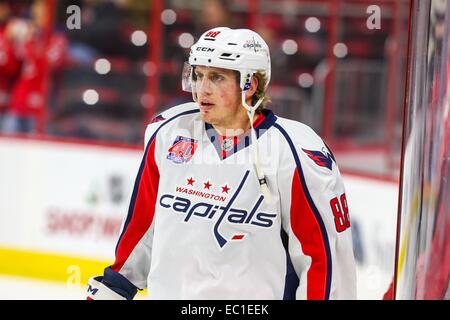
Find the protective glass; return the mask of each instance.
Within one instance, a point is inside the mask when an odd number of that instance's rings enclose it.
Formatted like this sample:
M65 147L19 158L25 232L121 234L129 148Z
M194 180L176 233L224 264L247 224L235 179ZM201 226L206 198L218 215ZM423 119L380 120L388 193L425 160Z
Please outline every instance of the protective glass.
M187 62L185 62L183 67L182 76L182 90L187 92L191 92L193 91L192 80L192 71L193 69L191 65Z

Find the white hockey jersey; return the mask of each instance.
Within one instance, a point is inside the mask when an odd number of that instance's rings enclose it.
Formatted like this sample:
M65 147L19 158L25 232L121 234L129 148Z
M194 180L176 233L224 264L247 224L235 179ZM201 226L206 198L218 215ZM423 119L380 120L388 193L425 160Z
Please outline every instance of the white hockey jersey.
M212 126L202 121L196 103L187 103L167 110L157 117L147 128L145 153L137 176L128 212L116 249L116 261L109 269L123 276L139 289L148 288L149 299L356 299L356 278L349 215L343 182L333 156L320 137L304 124L276 116L268 109L255 120L261 162L270 192L270 201L263 196L252 161L250 131L229 140L219 136Z

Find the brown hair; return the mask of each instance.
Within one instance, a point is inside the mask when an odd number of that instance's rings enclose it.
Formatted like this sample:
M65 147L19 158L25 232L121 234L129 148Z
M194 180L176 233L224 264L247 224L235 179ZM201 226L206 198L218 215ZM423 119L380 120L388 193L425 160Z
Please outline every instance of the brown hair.
M263 96L263 100L258 108L257 107L256 114L258 114L262 112L262 111L271 101L266 91L267 91L266 85L268 80L267 75L262 71L258 71L253 75L257 78L258 82L258 85L256 91L252 97L252 105L256 104L258 100Z
M263 100L255 112L256 114L260 114L262 111L271 101L266 91L266 86L268 79L264 71L257 71L254 75L258 81L258 85L256 90L252 97L251 98L251 105L255 105L262 96ZM237 71L235 71L238 84L240 83L240 73Z

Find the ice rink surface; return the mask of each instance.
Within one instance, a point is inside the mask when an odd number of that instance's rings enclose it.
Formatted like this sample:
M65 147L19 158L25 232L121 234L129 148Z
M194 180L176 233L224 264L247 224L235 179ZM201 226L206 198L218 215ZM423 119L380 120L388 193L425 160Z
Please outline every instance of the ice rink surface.
M86 300L86 286L82 285L76 286L72 284L68 285L62 282L47 281L22 277L0 275L0 300ZM143 294L138 294L135 299L142 300L146 298Z
M84 293L85 288L73 286L69 287L61 282L56 282L46 281L22 277L10 276L1 275L0 278L0 299L5 300L78 300L86 298Z
M0 300L85 300L86 296L86 287L82 285L77 286L73 284L69 285L62 282L54 282L14 276L0 275ZM369 268L364 269L358 269L358 274L362 280L358 281L358 295L359 299L377 300L381 299L379 285L385 285L387 279L381 279L379 273ZM145 294L140 293L134 298L137 300L146 300Z

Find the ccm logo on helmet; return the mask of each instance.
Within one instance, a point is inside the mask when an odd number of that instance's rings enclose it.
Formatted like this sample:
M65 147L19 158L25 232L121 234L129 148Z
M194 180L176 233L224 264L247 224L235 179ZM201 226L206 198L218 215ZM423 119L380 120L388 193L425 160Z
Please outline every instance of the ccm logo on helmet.
M197 46L196 51L211 52L215 51L215 49L214 48L204 47L198 47Z

